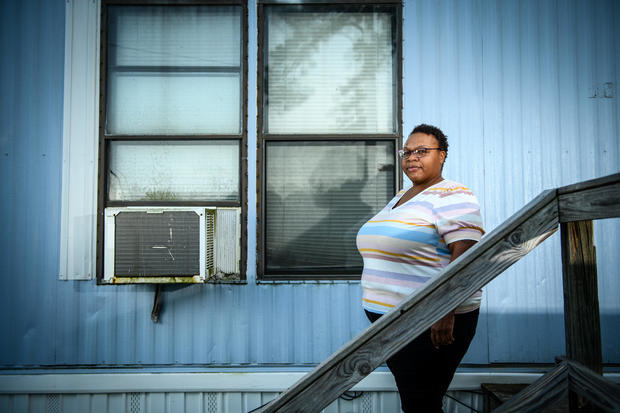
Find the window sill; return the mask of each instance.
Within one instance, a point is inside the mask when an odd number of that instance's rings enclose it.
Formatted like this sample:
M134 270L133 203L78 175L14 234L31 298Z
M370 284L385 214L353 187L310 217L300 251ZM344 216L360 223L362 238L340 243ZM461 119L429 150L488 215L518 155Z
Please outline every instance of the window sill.
M346 279L332 279L328 280L324 279L313 279L295 280L287 279L277 280L273 280L257 279L255 284L262 284L266 285L275 284L279 285L282 284L310 284L314 285L333 284L353 284L357 285L361 283L359 279L344 280Z

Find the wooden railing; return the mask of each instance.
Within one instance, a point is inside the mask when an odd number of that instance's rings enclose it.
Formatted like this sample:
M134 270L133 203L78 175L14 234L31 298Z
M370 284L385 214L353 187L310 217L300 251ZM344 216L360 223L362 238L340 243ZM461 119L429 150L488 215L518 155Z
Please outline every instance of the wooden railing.
M591 220L620 216L620 173L605 177L543 192L447 267L441 274L377 321L272 401L254 412L318 412L377 368L387 359L533 249L557 230L559 224L562 230L562 244L567 352L568 363L575 360L600 374L601 370L600 320L596 290L596 269ZM608 388L616 389L612 383Z
M575 361L565 360L541 378L526 388L510 400L499 407L492 413L532 413L543 412L549 406L568 396L576 395L590 402L587 410L580 410L589 413L595 411L620 412L620 387L604 378L590 369ZM569 405L569 411L579 411L576 400Z

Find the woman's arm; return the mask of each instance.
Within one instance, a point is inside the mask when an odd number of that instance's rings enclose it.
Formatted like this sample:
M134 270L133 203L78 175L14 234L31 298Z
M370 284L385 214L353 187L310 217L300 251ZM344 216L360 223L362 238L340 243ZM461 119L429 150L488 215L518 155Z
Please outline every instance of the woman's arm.
M431 328L431 339L433 344L437 349L441 345L450 345L454 340L453 334L454 320L454 311L451 312L434 324ZM454 261L457 258L474 245L478 241L470 240L461 240L449 244L448 246L451 252L451 257L450 262Z
M471 240L462 240L460 241L456 241L448 245L451 252L451 257L450 262L452 262L475 244L477 243L477 241Z

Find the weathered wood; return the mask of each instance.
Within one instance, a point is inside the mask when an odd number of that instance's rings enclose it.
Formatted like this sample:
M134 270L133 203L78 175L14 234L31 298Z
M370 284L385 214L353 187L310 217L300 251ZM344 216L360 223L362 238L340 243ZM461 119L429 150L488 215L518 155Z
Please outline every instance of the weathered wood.
M559 195L558 199L558 203L560 222L569 222L573 221L599 219L616 217L620 217L620 182L618 182L604 187L600 187Z
M486 284L533 249L556 230L558 225L557 206L555 189L544 192L451 264L435 279L408 298L399 306L381 318L271 402L257 411L262 412L314 412L322 409L371 372L387 359Z
M539 412L568 395L568 390L573 391L606 412L620 412L620 386L606 379L577 362L569 360L565 360L559 365L495 410L492 413L504 413Z
M524 390L530 384L521 384L513 383L509 384L505 383L482 383L480 385L483 395L483 413L490 413L494 410L514 397L518 393Z
M620 217L620 173L567 186L557 188L559 215L560 222L565 222L616 217Z
M562 263L563 269L564 312L567 359L577 361L600 374L602 370L602 357L597 280L596 257L593 236L593 228L592 221L575 221L561 224ZM595 408L579 409L582 403L575 392L569 392L569 412L576 412L581 411L599 411Z
M563 269L564 303L564 312L567 359L576 361L583 364L592 370L600 374L602 373L602 357L600 320L597 279L596 256L593 235L593 226L592 221L577 221L561 224L562 265Z
M568 361L569 375L569 389L573 392L577 393L596 406L607 412L620 412L620 386L612 382L577 362Z
M569 387L568 380L569 370L567 362L566 360L516 395L509 401L503 404L492 413L516 413L541 412L548 406L567 396Z
M564 194L578 192L599 187L609 186L614 184L620 182L620 173L613 174L590 180L584 181L569 185L557 188L557 192L558 196Z

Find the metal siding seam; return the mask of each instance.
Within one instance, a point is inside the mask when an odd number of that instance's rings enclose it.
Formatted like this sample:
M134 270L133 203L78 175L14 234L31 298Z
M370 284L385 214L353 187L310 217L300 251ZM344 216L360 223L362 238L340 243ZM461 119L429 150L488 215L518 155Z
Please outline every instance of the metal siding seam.
M165 409L166 398L166 394L161 392L157 393L147 393L146 398L146 411L150 413L164 413L168 410Z
M28 8L21 4L16 18L18 22L15 28L19 36L16 57L23 66L14 79L17 86L15 104L17 111L16 115L17 121L14 140L13 155L16 161L14 168L12 195L11 199L13 208L11 218L16 224L17 229L11 237L13 256L7 258L14 264L12 270L24 278L28 270L33 271L33 260L28 260L27 251L35 251L35 247L30 240L29 216L30 212L22 206L29 204L28 199L31 175L36 175L36 171L26 172L30 167L31 161L28 155L33 151L31 123L27 121L27 111L34 111L33 104L33 85L29 85L28 80L33 77L31 66L35 64L32 53L37 46L32 37L31 23L27 21ZM13 359L22 364L27 358L24 342L25 328L27 324L26 315L22 312L13 312L11 337L20 338L18 343L13 343ZM17 278L11 277L11 291L10 302L11 308L15 308L29 298L25 292L27 281L19 283Z
M600 23L597 39L601 49L607 49L607 53L615 56L608 63L607 73L599 73L598 81L606 81L610 80L614 81L615 93L613 99L597 99L597 104L603 113L599 116L599 124L598 143L603 146L596 152L599 157L597 164L599 173L612 173L620 170L620 162L618 156L620 145L618 137L618 121L620 117L620 107L617 102L618 87L620 79L620 30L616 23L620 17L620 8L616 2L607 2L608 7L600 9L596 21ZM616 345L620 340L620 333L618 329L618 302L617 297L620 290L620 281L617 276L617 256L615 247L618 243L618 234L620 234L620 219L607 219L594 221L595 244L597 248L597 257L601 322L601 332L603 348L603 363L611 363L620 357L620 348ZM603 13L610 8L614 10L610 13ZM608 161L604 161L603 157L607 157Z
M558 46L558 38L557 3L545 2L539 6L542 10L539 16L539 27L543 28L540 32L541 39L539 51L540 71L539 75L541 116L540 140L537 146L541 149L537 152L537 162L540 166L542 183L546 183L556 186L560 184L558 167L561 159L561 139L549 139L554 136L560 136L560 118L558 101L560 92L558 70L559 55ZM534 256L539 264L539 274L542 267L541 282L546 283L553 294L547 295L542 307L548 318L554 317L558 320L557 314L562 311L562 293L560 259L557 254L559 250L558 237L554 237ZM549 325L547 337L564 337L563 324L557 322ZM552 350L548 345L543 351L560 353L564 349L561 342L558 349L557 343ZM544 257L556 257L548 260Z
M500 168L502 179L492 186L487 185L487 189L505 186L512 190L500 192L506 195L497 201L497 205L513 206L521 204L530 197L542 186L536 166L542 168L542 162L536 162L540 119L541 114L539 89L545 87L539 83L540 75L539 42L535 41L540 37L535 9L528 8L529 4L513 9L515 5L502 3L501 20L512 18L519 24L511 26L503 24L500 37L504 40L501 48L491 50L485 36L485 57L497 52L503 56L501 68L497 73L503 73L507 68L520 67L518 72L510 71L506 80L500 83L504 86L505 94L502 98L504 115L510 114L501 125L504 132L499 139L503 139L503 148L500 155L507 159L499 164L490 164L484 175L496 177L497 173L491 172ZM550 356L543 351L549 351L548 345L537 348L522 347L519 343L520 339L516 334L526 328L527 316L516 319L517 326L511 322L511 331L506 331L505 322L508 312L498 313L498 309L508 307L514 311L518 308L546 308L545 300L550 291L545 289L546 294L537 296L536 290L529 292L530 286L537 285L536 280L540 278L540 261L534 258L543 256L542 250L506 272L502 278L491 284L487 289L487 298L490 302L489 311L494 312L489 319L491 322L496 319L497 323L491 325L489 335L491 340L509 340L499 342L494 345L490 341L491 352L491 361L499 359L516 360L544 359ZM521 179L515 179L511 173L516 170ZM492 88L485 87L485 93L491 93ZM522 282L524 277L533 281ZM485 129L489 123L485 118ZM517 343L516 347L508 343ZM530 109L533 103L534 110ZM502 293L501 297L495 294Z
M166 412L172 413L185 412L185 401L183 393L166 393L165 396L166 403L165 407Z
M482 26L483 60L482 64L483 76L484 128L485 146L485 154L484 158L485 168L485 193L483 211L487 230L497 226L500 220L497 216L502 214L500 198L500 192L491 190L491 188L497 188L498 175L495 171L495 162L505 163L501 160L502 152L499 148L499 140L502 135L499 122L502 114L500 100L498 95L501 91L500 67L501 63L500 47L501 37L499 29L498 5L496 1L486 1L480 8ZM503 345L503 342L493 342L503 336L493 337L494 319L490 313L487 319L489 336L488 348L489 354L489 361L493 360L495 348ZM489 284L485 289L487 304L490 312L493 307L493 299L498 299L497 294L503 293L496 281Z
M262 406L260 393L243 393L243 410L244 412L248 412L261 406L261 404Z
M92 394L90 407L89 411L90 413L103 412L108 413L107 409L108 403L108 394Z
M232 288L233 296L233 308L232 315L237 322L229 323L232 330L230 348L231 353L230 360L231 364L236 365L245 363L247 360L246 348L250 345L250 341L247 339L248 335L248 328L249 324L247 319L248 315L248 306L247 293L242 286L242 288Z
M242 412L241 405L241 393L235 392L230 393L224 393L221 395L223 399L222 403L224 412Z
M210 289L213 287L198 286L194 291L195 296L193 297L192 304L190 311L191 317L190 322L192 349L192 362L203 364L207 363L207 353L205 345L208 341L208 336L207 327L211 325L211 312L208 306L210 302Z
M617 344L620 340L620 332L618 328L618 291L620 291L620 280L617 276L617 266L610 257L617 257L618 234L620 234L620 219L614 219L598 220L594 222L594 233L597 256L599 301L601 320L601 332L603 359L603 363L612 363L620 357L620 349Z
M293 304L291 313L292 315L292 323L295 328L295 332L293 335L293 341L292 345L293 351L292 363L300 363L304 359L304 355L308 353L307 346L308 341L307 338L308 333L306 311L303 310L309 308L305 303L304 297L305 295L305 288L296 288L292 290L293 298Z
M53 413L48 410L46 412L47 395L30 395L29 398L29 406L31 412L40 412ZM3 411L0 407L0 411Z
M313 289L317 300L317 304L314 308L318 317L314 321L319 323L319 328L322 333L318 336L320 339L315 348L315 356L318 362L325 360L331 354L331 350L333 347L333 318L330 316L329 311L334 309L333 302L331 302L329 293L324 291L326 285L316 285Z
M17 23L13 15L17 13L13 10L21 4L17 2L3 2L1 6L0 21L0 46L4 56L0 64L0 86L4 97L0 100L0 121L3 126L3 137L0 141L2 162L0 162L0 174L3 178L0 188L0 216L6 216L13 217L17 206L14 195L15 186L14 175L16 170L15 151L17 107L14 101L18 98L16 79L18 65L8 63L17 62L16 53L18 49L13 42L9 42L9 34L15 32ZM12 256L17 223L12 219L5 219L3 223L4 236L0 240L0 271L4 274L16 274L16 261ZM14 282L14 278L5 276L2 280L2 286L0 294L0 309L5 314L11 314L14 308L13 303L14 298L10 291ZM5 364L10 362L15 353L15 344L8 340L3 340L0 344L0 363ZM11 317L4 317L1 325L3 333L8 337L14 336L14 328L15 320ZM4 406L4 401L8 407L8 402L4 398L0 403L0 407Z

